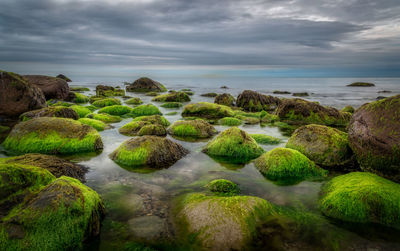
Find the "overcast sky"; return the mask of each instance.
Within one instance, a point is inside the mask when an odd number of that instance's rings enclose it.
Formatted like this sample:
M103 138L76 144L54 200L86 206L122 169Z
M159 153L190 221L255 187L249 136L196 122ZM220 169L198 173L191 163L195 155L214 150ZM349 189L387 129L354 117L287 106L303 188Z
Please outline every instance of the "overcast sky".
M24 0L0 0L0 69L25 73L62 71L73 74L81 71L93 72L100 68L102 73L116 74L136 69L187 70L201 69L202 71L255 69L266 72L280 72L291 75L340 76L400 76L400 0L253 0L239 1L217 0Z

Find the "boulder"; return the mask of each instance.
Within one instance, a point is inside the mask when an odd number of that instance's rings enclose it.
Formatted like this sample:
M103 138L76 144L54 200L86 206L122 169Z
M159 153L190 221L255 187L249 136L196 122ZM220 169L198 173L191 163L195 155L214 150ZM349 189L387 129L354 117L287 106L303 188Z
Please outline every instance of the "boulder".
M322 106L316 103L297 98L293 99L285 99L281 101L278 107L274 113L279 117L281 121L297 124L317 124L328 125L343 126L347 125L351 118L351 114L346 112L342 112L334 108Z
M208 138L216 134L217 132L215 128L210 124L206 121L199 119L195 119L197 120L179 120L175 122L167 129L168 133L174 136L180 137L201 138Z
M24 78L17 74L9 72L0 71L0 118L10 118L15 119L21 114L28 111L42 108L47 107L45 97L41 89L35 86L28 83Z
M375 86L375 84L366 82L354 82L352 83L347 85L347 86L352 87L371 87Z
M88 125L92 127L98 131L102 131L110 128L110 126L105 123L101 121L89 118L83 117L85 118L82 118L78 119L79 122L83 124Z
M153 98L152 101L165 102L187 102L191 101L190 97L184 92L173 92L167 94L159 95Z
M59 99L63 100L68 98L69 92L69 87L66 81L62 79L54 77L49 76L37 75L24 75L24 77L29 83L34 85L41 89L45 95L46 99Z
M86 152L95 152L103 148L101 137L95 129L87 125L81 124L80 122L70 119L51 117L39 117L23 122L18 123L12 130L3 143L4 148L17 154L28 153L61 154L70 154Z
M121 89L112 87L110 86L101 85L97 85L96 88L96 96L99 97L104 97L119 96L123 96L125 95L125 91Z
M234 114L231 108L230 108L226 106L215 104L207 102L199 102L197 103L189 104L184 107L183 109L182 116L185 117L197 117L209 119L219 119L225 117L232 117Z
M65 80L67 82L72 82L71 79L70 79L66 76L62 74L60 74L55 77Z
M227 93L223 93L215 97L214 102L214 103L227 106L234 106L235 104L235 99L232 95Z
M130 92L163 92L167 91L165 87L160 83L151 79L146 77L143 77L136 80L131 84L126 86L126 90Z
M80 118L77 112L70 108L62 106L49 106L51 107L41 108L43 109L34 110L27 112L24 113L20 115L20 119L21 121L25 121L31 119L41 117L55 117L68 118L76 120Z
M134 119L130 122L119 128L119 133L129 136L139 136L148 135L165 136L167 133L165 127L170 124L165 118L159 115L155 115L151 116L144 116L138 117Z
M350 148L347 133L341 131L327 126L311 124L297 128L287 142L286 147L297 150L319 165L328 168L347 168L352 165L353 154Z
M115 105L121 105L121 101L119 99L115 98L107 98L99 100L98 100L92 103L92 105L93 105L97 107L103 107Z
M143 136L138 138L131 138L120 145L115 151L110 154L110 158L118 164L129 167L135 167L146 166L152 168L160 168L172 166L177 161L186 155L189 152L179 144L165 138L154 136Z
M256 112L264 110L268 111L275 110L276 106L280 103L280 99L276 97L265 95L262 94L254 91L248 90L244 90L237 98L236 105L239 107L243 108L244 110L252 112Z
M225 117L223 118L219 120L218 119L218 123L219 125L228 126L238 126L242 124L242 120L238 118L232 117Z
M107 114L93 113L89 113L91 114L87 114L86 117L89 118L101 121L105 123L117 123L123 120L122 119L122 118L118 116L115 116Z
M356 156L361 168L366 171L370 171L394 180L400 182L400 94L378 101L365 104L355 111L348 127L349 144Z
M210 191L217 195L225 196L229 196L236 195L240 192L238 185L231 181L224 179L217 179L209 182L206 186Z
M215 97L219 95L216 93L203 93L205 94L201 94L200 96L207 97Z
M250 135L258 144L267 145L273 145L281 143L281 141L280 139L269 135L263 134L250 134Z
M145 116L156 115L162 115L162 114L159 109L155 105L151 104L147 104L145 105L141 105L134 107L131 111L129 115L133 117Z
M142 104L143 102L140 98L136 97L132 97L134 98L130 98L124 102L127 104L136 105Z

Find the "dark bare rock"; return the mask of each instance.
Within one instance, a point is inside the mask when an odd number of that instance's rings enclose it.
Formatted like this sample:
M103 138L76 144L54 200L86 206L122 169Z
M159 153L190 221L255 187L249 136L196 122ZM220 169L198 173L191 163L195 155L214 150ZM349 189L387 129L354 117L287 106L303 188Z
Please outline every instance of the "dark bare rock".
M60 74L55 77L60 78L66 81L67 82L71 82L73 81L66 76L62 74Z
M293 93L292 96L303 97L304 96L308 96L310 95L306 92L301 92L297 93Z
M224 85L224 86L219 87L222 89L230 89L228 87Z
M20 115L20 120L24 121L35 118L42 117L57 117L68 118L76 120L80 118L79 117L78 113L74 110L70 108L62 106L50 106L52 107L41 108L43 109L34 110L27 112L24 113Z
M207 97L215 97L219 95L216 93L203 93L205 94L201 94L200 96Z
M392 93L392 91L386 90L381 90L383 91L378 91L378 93Z
M68 98L69 91L69 87L66 80L58 78L49 76L39 75L24 75L24 78L31 84L36 86L42 90L47 100L48 99L59 99L63 100L67 98Z
M227 106L234 106L235 104L235 99L232 95L227 93L223 93L215 97L214 102L214 103Z
M381 100L387 98L384 96L379 96L375 99L377 100Z
M355 111L348 127L349 141L350 145L353 150L362 169L368 171L373 172L398 182L400 181L400 95L398 95L377 101L365 104Z
M126 90L130 92L163 92L167 91L165 87L160 83L151 79L146 77L143 77L136 80L131 84L126 86Z
M45 97L41 89L28 83L24 78L17 74L9 72L0 71L0 118L18 118L19 115L25 112L36 109L47 107Z
M285 91L281 91L277 90L272 92L275 94L291 94L291 92Z
M275 109L280 102L280 99L276 97L271 96L262 94L254 91L249 90L245 90L237 97L237 101L236 102L237 106L242 108L247 111L253 112L257 112L263 110L270 111L275 110Z

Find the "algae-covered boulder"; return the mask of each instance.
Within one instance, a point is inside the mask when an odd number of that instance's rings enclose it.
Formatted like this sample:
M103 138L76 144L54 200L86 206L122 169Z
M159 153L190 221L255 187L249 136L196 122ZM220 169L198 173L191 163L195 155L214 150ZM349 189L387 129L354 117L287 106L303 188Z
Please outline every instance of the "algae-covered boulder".
M63 176L57 179L46 170L39 167L15 164L0 164L0 179L4 182L0 183L1 194L0 211L0 250L73 250L82 248L82 242L99 234L102 218L104 214L104 207L98 194L90 188L83 185L77 180L69 177Z
M202 151L207 154L211 156L223 158L233 162L244 163L252 159L259 157L264 151L248 133L236 127L232 127L222 132L205 146Z
M369 103L362 106L354 113L352 118L348 127L349 142L351 147L355 154L360 165L363 170L374 172L396 181L400 181L400 95L396 95L382 100Z
M238 126L242 124L242 120L234 117L225 117L223 118L219 120L218 119L218 124L226 126Z
M129 115L132 117L144 116L157 115L162 115L162 114L158 108L155 105L151 104L148 104L144 105L140 105L132 109Z
M321 211L327 216L344 221L366 223L376 223L400 229L400 219L399 215L400 209L400 185L371 173L365 172L355 172L343 175L334 178L322 187L322 196L319 203Z
M162 116L158 115L152 115L148 116L140 116L133 119L132 121L140 121L149 122L151 124L159 124L165 127L168 127L170 124L170 122Z
M214 103L227 106L234 106L235 104L235 99L232 95L227 93L223 93L215 97L214 102Z
M237 195L240 191L238 185L231 181L224 179L217 179L209 182L206 186L210 191L218 195L227 196Z
M101 97L106 97L119 96L123 96L125 95L125 91L122 89L112 87L112 86L111 86L100 85L96 86L96 96Z
M57 117L75 119L75 120L79 118L79 117L78 113L74 110L70 108L62 106L50 106L52 107L48 107L23 113L23 114L20 115L20 120L23 121L39 117Z
M88 168L78 164L59 158L55 156L40 154L25 154L20 156L5 158L0 158L0 164L16 164L33 166L42 168L47 170L56 177L67 176L78 179L82 182L86 181L85 180L85 174L88 170Z
M184 105L180 102L169 102L162 104L161 107L166 108L178 108L183 106Z
M73 92L71 91L66 99L67 101L79 104L82 103L86 103L90 101L90 98L87 96L83 94L77 92Z
M299 124L314 124L331 125L342 126L347 125L351 118L351 114L346 112L342 112L334 108L322 106L316 103L297 98L293 99L285 99L281 101L275 113L281 121L294 123Z
M103 108L98 111L100 113L105 113L110 115L119 116L130 113L132 110L133 109L127 106L121 105L113 105L111 106L107 106Z
M143 102L140 98L136 97L132 97L134 98L131 98L125 101L126 104L137 105L142 104Z
M126 90L130 92L163 92L167 91L165 87L160 83L151 79L146 77L143 77L136 80L131 84L126 86Z
M119 99L115 98L107 98L99 100L98 100L92 103L92 105L93 105L97 107L103 107L115 105L121 105L121 101Z
M78 114L79 118L83 118L87 115L93 112L87 107L82 106L78 105L73 105L69 107L69 108L73 110Z
M207 102L200 102L198 103L190 104L186 105L183 109L182 116L185 117L198 117L210 119L219 119L225 117L232 117L234 114L230 107L211 103Z
M101 121L89 118L82 118L78 119L78 121L83 124L85 124L91 126L97 130L98 131L102 131L109 128L109 126L105 123Z
M119 128L119 133L129 136L139 136L148 135L165 136L167 133L165 127L171 123L163 117L159 115L153 115L151 116L144 116L138 117L134 119L130 122Z
M272 136L264 134L250 134L250 135L258 144L269 145L278 144L282 141L278 138L276 138Z
M280 99L276 97L265 95L262 94L254 91L248 90L244 90L237 98L236 105L242 108L247 111L254 112L265 110L267 111L272 110L274 110L279 103L280 103Z
M205 121L200 119L196 119L194 120L179 120L175 122L167 129L169 134L179 137L204 138L208 138L216 134L217 132L215 128L212 125Z
M354 113L355 109L351 106L350 105L346 106L339 111L345 112L352 113L350 114Z
M158 168L167 167L174 164L177 161L186 155L188 151L180 145L168 139L155 136L141 136L143 137L129 139L120 145L115 151L110 154L110 158L122 166L132 167L147 166L153 168Z
M310 180L321 179L327 175L327 171L317 166L309 159L299 151L287 148L276 148L272 150L265 153L255 160L255 165L258 170L265 176L269 179L276 182L281 185L294 184L304 180Z
M49 76L37 75L24 75L24 77L28 82L29 83L36 86L42 90L47 100L48 99L64 99L68 98L69 92L69 87L66 81L62 79L54 77Z
M91 114L87 114L86 117L89 118L101 121L105 123L116 123L121 121L122 119L121 117L117 116L115 116L107 114L103 114L89 113Z
M70 154L86 152L94 152L103 149L102 139L96 130L90 126L84 125L77 121L70 119L50 117L41 117L18 123L12 130L3 143L3 146L9 151L20 154L25 153L65 154Z
M23 77L17 74L9 72L5 72L0 70L0 98L1 102L0 109L0 117L9 118L17 118L21 114L28 111L42 108L47 107L45 97L42 91L37 87L28 83Z
M72 82L71 79L66 76L62 74L60 74L55 77L65 80L67 82Z
M366 82L354 82L352 83L347 85L347 86L352 87L371 87L375 86L375 84Z
M347 165L351 162L353 154L349 146L348 138L346 133L331 127L320 125L311 124L297 128L287 142L286 147L289 148L294 149L302 153L317 164L328 168L339 167Z
M157 96L152 99L152 101L165 102L187 102L191 101L190 97L184 92L171 92L173 93L164 94Z

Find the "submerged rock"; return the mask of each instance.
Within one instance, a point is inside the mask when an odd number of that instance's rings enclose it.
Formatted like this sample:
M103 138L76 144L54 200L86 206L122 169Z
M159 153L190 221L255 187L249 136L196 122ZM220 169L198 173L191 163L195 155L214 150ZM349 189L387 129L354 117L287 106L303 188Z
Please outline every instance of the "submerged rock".
M195 119L197 120L179 120L173 123L167 130L169 134L180 137L203 138L208 138L216 134L217 132L215 128L212 125L205 121L200 119Z
M253 91L249 90L245 90L237 97L237 101L236 102L237 106L242 108L247 111L254 112L256 112L264 110L268 111L273 110L275 110L276 106L280 103L280 99L278 98L266 95Z
M188 151L180 145L168 139L155 136L141 136L143 137L129 139L120 145L115 151L110 154L110 158L120 165L130 167L147 166L153 168L159 168L171 166L177 161L186 155Z
M54 77L49 76L37 75L24 75L24 78L31 84L36 86L42 90L47 100L48 99L67 99L69 94L69 87L66 81L62 79Z
M47 107L45 97L42 91L37 87L28 83L24 78L17 74L9 72L5 72L0 70L0 98L1 102L0 109L0 117L16 119L21 114L28 111L42 108Z
M207 102L200 102L198 103L190 104L186 105L183 109L182 116L185 117L198 117L210 119L219 119L225 117L232 117L234 114L232 110L229 107L221 105L211 103Z
M70 154L86 152L94 152L103 149L102 139L96 130L90 126L84 125L77 121L71 119L59 118L41 117L18 123L12 130L3 143L3 146L8 150L19 154L26 153L64 154Z
M31 119L41 117L53 117L70 118L75 120L79 119L79 117L78 113L74 110L70 108L62 106L50 106L52 107L48 107L37 110L26 112L20 115L20 119L21 121L25 121Z
M346 86L353 87L371 87L376 85L372 83L362 82L355 82L350 84L349 84Z
M236 127L232 127L222 132L205 146L202 151L207 154L212 156L226 158L233 162L240 163L244 163L261 155L264 151L248 133Z
M67 82L72 82L71 79L70 79L66 76L62 74L60 74L55 77L65 80Z
M136 80L131 84L126 86L126 90L130 92L165 92L167 91L165 87L160 83L151 79L146 77L143 77Z
M303 97L304 96L308 96L310 95L306 92L301 92L297 93L293 93L292 96Z
M223 93L215 97L214 102L214 103L227 106L234 106L235 104L235 99L232 95L227 93Z
M349 146L347 134L334 128L321 125L316 125L312 124L297 128L287 142L286 147L297 150L302 153L317 164L329 168L339 167L342 168L347 168L352 165L352 158L353 154Z
M201 94L200 96L207 97L215 97L219 95L216 93L203 93L205 94Z
M354 113L352 118L348 127L349 140L350 146L354 152L360 165L363 170L374 172L396 181L400 181L400 95L396 95L382 100L369 103L362 106Z
M164 94L160 95L153 98L152 101L167 102L187 102L191 101L190 97L184 92L170 92L172 93Z

